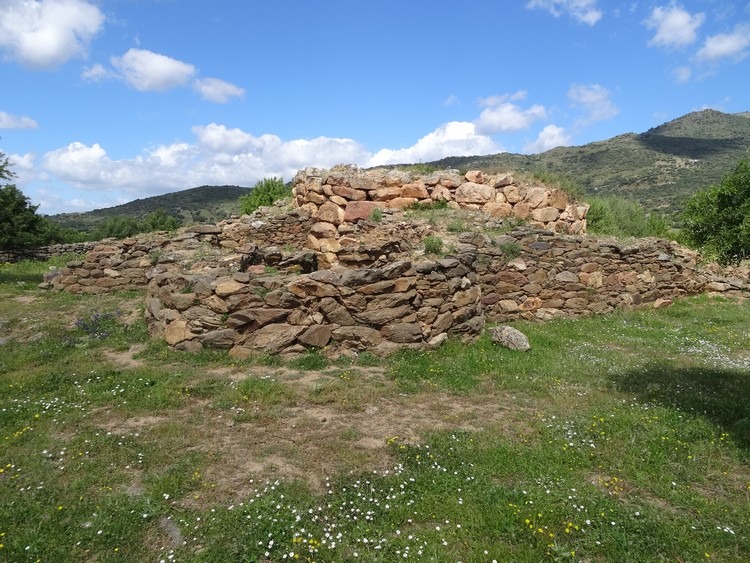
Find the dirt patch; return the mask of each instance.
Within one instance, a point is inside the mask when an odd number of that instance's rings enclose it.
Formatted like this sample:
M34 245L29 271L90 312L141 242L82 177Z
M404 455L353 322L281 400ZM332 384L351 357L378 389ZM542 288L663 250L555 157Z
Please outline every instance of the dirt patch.
M104 357L111 362L120 367L127 368L134 368L141 367L144 363L143 361L135 359L135 356L147 348L142 344L134 344L126 352L119 352L112 350L106 350L104 353Z
M113 417L99 422L97 426L109 432L116 434L123 434L133 432L142 432L170 420L170 417L164 416L143 416L139 417ZM108 411L102 411L105 413Z
M510 418L519 415L502 408L503 396L486 396L479 399L437 394L388 398L367 406L360 412L345 412L337 404L321 405L305 403L286 409L277 416L247 422L233 423L229 414L217 416L216 411L200 413L197 407L185 409L176 414L180 425L193 426L184 430L194 437L194 447L211 454L209 458L217 460L202 470L206 482L211 484L211 502L218 498L239 499L252 493L262 479L302 480L313 490L321 492L326 478L350 472L391 469L395 462L387 440L397 437L399 441L419 443L427 432L455 429L478 432L488 427L511 426L519 432L524 421ZM158 417L150 419L145 417L129 423L135 427L159 422ZM172 416L169 423L176 423Z

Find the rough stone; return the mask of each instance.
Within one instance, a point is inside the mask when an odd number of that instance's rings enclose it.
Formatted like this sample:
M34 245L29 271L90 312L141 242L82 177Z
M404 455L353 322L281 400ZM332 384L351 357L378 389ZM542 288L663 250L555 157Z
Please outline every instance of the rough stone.
M337 225L341 224L344 220L345 212L339 205L331 202L326 202L319 207L317 218L322 221Z
M164 337L167 343L171 346L173 346L180 342L194 338L196 335L190 331L187 320L175 320L167 325L164 331Z
M471 182L468 182L461 184L455 193L455 200L460 203L486 204L487 203L494 200L495 190L490 186Z
M296 326L285 324L271 324L263 327L253 333L246 344L254 351L271 354L275 354L280 352L285 348L293 343L300 334L307 329L303 326Z
M527 337L521 331L509 326L499 326L491 328L490 332L491 341L501 345L512 350L523 351L528 351L531 347Z
M221 330L211 331L200 335L198 339L203 346L212 348L229 349L234 345L240 334L236 330L230 329L223 329Z
M344 216L344 221L349 222L354 222L360 220L365 220L371 218L374 210L379 207L378 203L371 201L349 201L346 206Z
M394 323L386 326L381 329L381 335L393 342L400 343L409 343L422 341L423 337L421 326L417 323Z
M305 330L297 339L303 345L321 348L325 347L331 340L333 329L337 327L337 325L312 325Z

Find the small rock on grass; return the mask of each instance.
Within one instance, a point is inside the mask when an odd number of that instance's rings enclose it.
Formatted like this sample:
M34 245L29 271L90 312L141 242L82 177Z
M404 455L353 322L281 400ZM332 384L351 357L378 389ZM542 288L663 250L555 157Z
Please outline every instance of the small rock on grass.
M526 351L530 349L530 345L527 337L521 331L509 326L498 326L492 328L490 331L490 335L491 341L513 350Z

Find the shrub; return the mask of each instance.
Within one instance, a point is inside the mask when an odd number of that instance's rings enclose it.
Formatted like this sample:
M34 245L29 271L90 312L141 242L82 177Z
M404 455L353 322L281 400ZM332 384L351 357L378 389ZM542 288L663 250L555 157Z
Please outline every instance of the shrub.
M574 200L579 200L583 198L583 189L579 184L564 174L545 170L546 171L537 171L532 174L533 178L547 185L558 187L564 191Z
M615 196L593 198L589 199L590 207L587 216L588 232L592 234L622 237L650 237L669 238L672 234L669 221L662 215L657 213L647 213L639 203Z
M694 246L701 247L708 256L716 258L721 264L735 264L750 257L750 164L744 160L739 162L734 171L725 177L719 186L713 186L698 192L686 203L683 215L685 239Z
M430 254L437 254L441 253L443 246L443 241L439 237L431 236L426 236L423 242L425 253Z
M265 178L256 183L253 189L250 193L239 198L240 210L241 214L249 214L262 206L271 206L276 201L291 196L291 189L290 185L286 185L281 178L271 177L273 178Z

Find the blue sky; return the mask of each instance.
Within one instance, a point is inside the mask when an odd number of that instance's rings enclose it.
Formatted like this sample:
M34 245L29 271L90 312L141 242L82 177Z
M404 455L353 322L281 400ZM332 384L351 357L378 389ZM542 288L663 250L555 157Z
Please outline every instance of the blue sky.
M251 185L266 176L290 178L299 168L349 163L365 166L433 160L447 156L508 152L538 153L560 145L579 145L628 132L641 132L692 111L709 108L731 113L750 110L750 2L725 0L606 2L602 0L465 0L461 2L410 0L372 2L291 0L0 0L0 149L14 161L15 182L44 214L89 210L201 185Z

